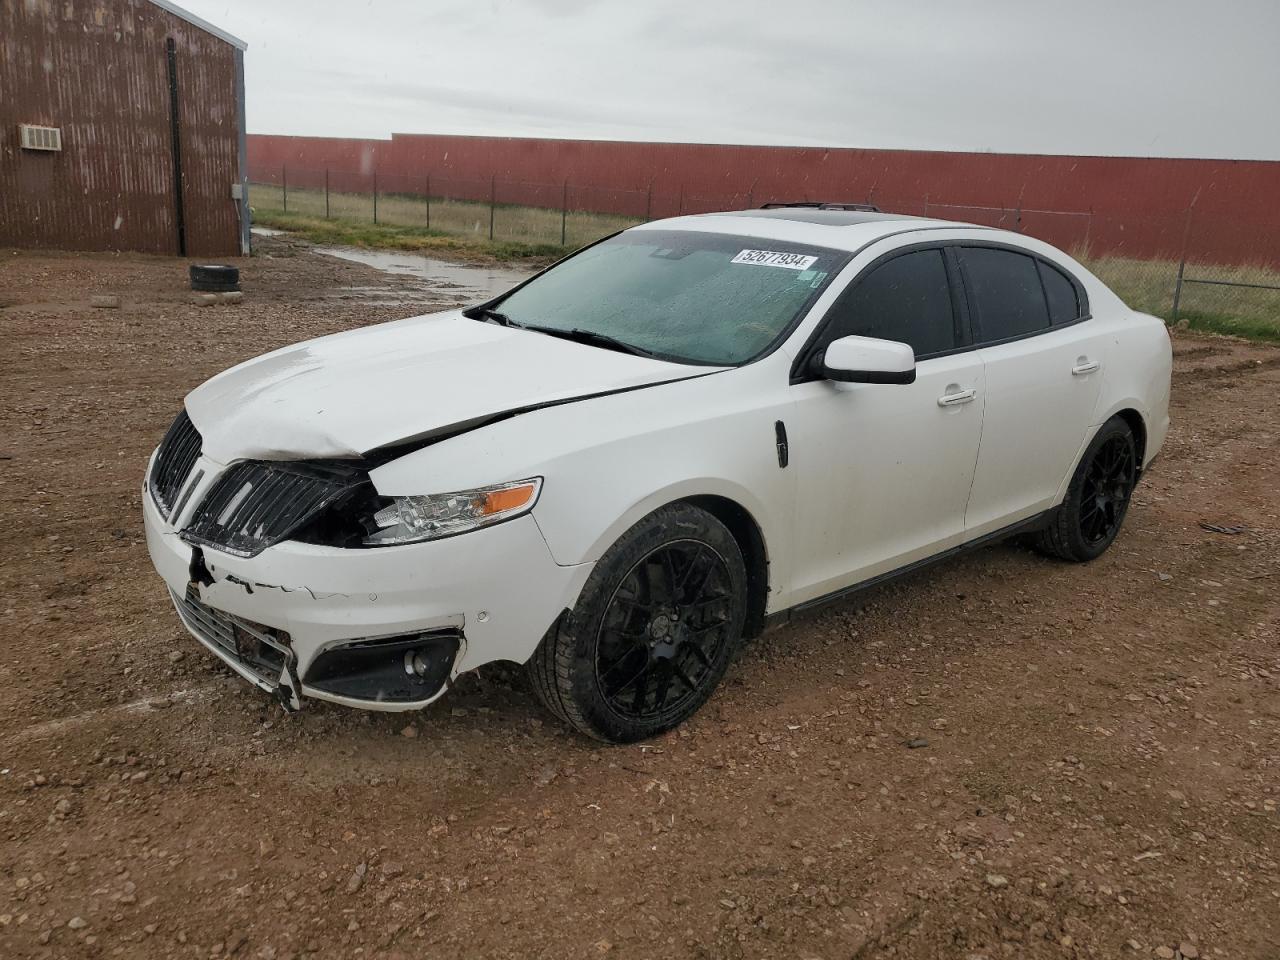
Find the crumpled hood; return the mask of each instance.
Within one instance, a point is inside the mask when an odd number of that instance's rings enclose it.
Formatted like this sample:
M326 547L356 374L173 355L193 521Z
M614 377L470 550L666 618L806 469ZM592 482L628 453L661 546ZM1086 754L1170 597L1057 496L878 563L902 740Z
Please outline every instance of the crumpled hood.
M384 446L426 438L522 408L681 379L710 372L711 368L690 366L628 355L540 334L472 320L452 311L367 327L294 345L245 362L214 377L187 395L186 409L203 438L203 453L225 464L240 459L352 458Z

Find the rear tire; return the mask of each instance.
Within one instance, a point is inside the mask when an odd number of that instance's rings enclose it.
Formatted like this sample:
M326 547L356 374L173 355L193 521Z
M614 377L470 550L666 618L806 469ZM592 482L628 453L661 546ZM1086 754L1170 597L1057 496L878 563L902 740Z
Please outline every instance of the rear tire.
M747 574L741 551L729 530L716 518L691 504L679 503L660 508L627 531L598 561L576 605L546 634L526 668L535 693L549 711L583 734L611 743L626 743L653 737L680 724L702 706L720 682L741 640L747 609Z
M1083 455L1070 483L1064 501L1051 516L1048 527L1039 535L1035 546L1042 552L1072 562L1087 562L1101 555L1115 539L1125 518L1137 475L1136 445L1131 428L1121 418L1112 418L1100 428Z

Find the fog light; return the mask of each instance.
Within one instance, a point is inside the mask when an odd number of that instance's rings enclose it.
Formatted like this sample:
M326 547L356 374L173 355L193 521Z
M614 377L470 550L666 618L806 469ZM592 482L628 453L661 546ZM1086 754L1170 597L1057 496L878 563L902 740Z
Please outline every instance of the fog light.
M449 676L460 645L461 635L456 631L449 630L373 640L357 641L325 650L310 665L302 682L308 687L345 697L378 702L411 702L429 699L442 689Z
M405 672L420 678L425 676L431 670L431 662L427 653L420 649L405 651L404 662Z

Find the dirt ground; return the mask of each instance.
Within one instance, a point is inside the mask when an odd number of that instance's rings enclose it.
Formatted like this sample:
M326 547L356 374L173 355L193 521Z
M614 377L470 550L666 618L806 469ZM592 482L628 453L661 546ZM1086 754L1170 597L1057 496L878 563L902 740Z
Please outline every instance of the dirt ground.
M184 633L146 556L139 510L143 464L190 388L233 362L295 340L452 304L458 291L379 273L273 239L243 265L245 302L201 309L188 302L183 261L130 256L0 253L0 608L0 957L541 957L856 958L879 957L1280 957L1280 349L1177 336L1173 435L1135 498L1124 533L1104 558L1084 567L1052 562L1013 544L984 549L766 635L748 647L711 703L685 728L655 743L615 749L582 740L542 714L515 668L475 674L421 716L373 715L320 705L293 716L233 676ZM120 294L119 309L91 308L92 294Z

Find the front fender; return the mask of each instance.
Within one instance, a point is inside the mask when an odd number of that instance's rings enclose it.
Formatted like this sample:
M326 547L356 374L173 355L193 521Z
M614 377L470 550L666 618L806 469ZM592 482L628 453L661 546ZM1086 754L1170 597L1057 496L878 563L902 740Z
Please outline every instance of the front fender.
M780 352L766 361L732 371L541 410L499 422L441 442L378 469L373 478L380 492L452 490L533 476L543 477L542 491L532 514L556 563L567 566L597 561L620 536L643 516L665 504L692 496L717 496L734 502L753 517L771 557L770 573L779 590L785 588L796 468L783 469L778 459L776 423L788 415L791 401L787 391L788 358Z
M747 512L760 532L767 557L771 546L771 533L759 519L768 509L750 491L738 484L718 478L702 477L674 483L643 497L630 505L612 522L607 524L585 548L584 555L597 560L628 530L650 513L672 503L699 497L718 497L732 502ZM556 555L554 546L551 551L559 564L567 561ZM543 528L544 539L548 535Z

